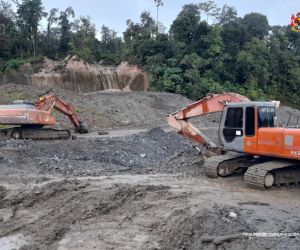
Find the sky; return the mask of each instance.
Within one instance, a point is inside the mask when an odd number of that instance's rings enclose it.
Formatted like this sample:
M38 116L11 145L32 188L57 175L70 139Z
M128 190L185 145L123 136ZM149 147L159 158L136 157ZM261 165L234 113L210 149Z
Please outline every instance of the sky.
M71 0L42 0L44 6L47 11L54 7L63 10L70 6L72 6L77 17L82 15L87 16L87 15L91 16L93 22L99 31L102 25L108 26L109 28L115 30L120 36L126 29L126 20L130 19L135 22L138 22L141 12L145 10L150 12L153 17L156 18L156 7L153 0ZM237 9L239 16L243 17L246 13L257 12L267 15L270 25L288 25L290 21L291 15L300 12L300 0L215 0L216 4L221 7L225 4L233 6ZM163 0L164 5L160 10L160 17L159 19L166 27L168 29L185 4L205 2L201 0L196 1L192 0Z

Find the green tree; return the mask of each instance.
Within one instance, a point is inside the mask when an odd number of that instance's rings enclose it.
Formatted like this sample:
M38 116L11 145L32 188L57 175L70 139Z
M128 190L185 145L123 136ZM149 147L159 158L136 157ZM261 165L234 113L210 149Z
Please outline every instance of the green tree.
M198 45L198 41L201 33L205 33L206 32L201 32L200 27L200 13L197 5L193 4L189 4L184 6L182 10L172 24L170 30L170 35L176 44L176 46L181 54L188 54L193 52Z
M10 57L11 55L12 46L14 45L13 33L15 32L14 16L13 11L11 5L7 2L1 1L0 4L0 58L6 59Z
M242 23L242 19L236 19L238 20L228 22L228 23L223 25L221 31L221 35L225 50L229 55L235 56L243 47L247 41L247 30L246 26Z
M68 7L65 11L61 11L60 14L59 19L59 23L61 31L60 46L60 53L63 53L61 54L66 55L69 51L69 43L71 39L71 26L69 18L72 17L74 18L75 17L75 13L72 7Z
M251 14L246 14L243 19L242 22L245 26L247 31L247 39L249 40L253 37L255 37L261 39L268 35L269 29L269 25L268 20L266 16L259 13L249 13Z
M213 18L217 20L220 14L220 8L218 8L215 2L211 0L208 0L210 1L200 3L199 2L198 7L200 11L206 14L206 21L208 24L209 19Z
M155 6L156 4L157 12L157 24L159 21L159 8L162 6L164 6L164 4L162 0L154 0Z
M52 58L56 58L58 50L57 45L58 36L57 35L55 31L58 29L52 27L53 24L57 23L58 19L58 10L57 8L53 8L49 11L47 19L47 29L46 34L43 38L44 41L40 45L41 48L43 48L44 54L48 57Z
M23 0L22 3L17 5L17 14L18 22L21 28L24 32L23 36L24 35L28 34L28 39L31 40L32 46L32 52L33 56L36 56L37 52L37 48L38 30L39 23L42 18L47 16L47 14L44 10L41 0Z
M267 47L264 41L258 39L258 38L254 38L245 46L245 50L243 50L238 54L237 59L236 69L238 82L247 84L249 86L254 89L258 88L263 89L267 89L269 80L269 73L268 52Z
M50 36L51 26L58 21L58 15L57 17L58 9L56 8L52 8L49 13L47 20L47 38L50 39Z
M101 36L100 51L99 58L105 62L107 63L111 63L115 64L119 62L120 62L121 55L121 51L123 47L122 40L120 37L117 37L117 33L113 30L109 29L110 28L103 25L101 29Z
M169 44L166 42L166 46L161 43L161 39L165 38L164 34L154 34L155 28L155 22L148 12L141 12L141 23L134 23L130 20L127 21L127 29L124 33L125 46L124 57L128 59L129 62L134 63L140 65L145 65L148 57L155 55L157 53L161 53L162 50L170 51L165 47Z
M224 25L222 24L227 24L231 21L235 21L237 18L237 10L233 7L226 4L223 7L221 12L218 18L219 24Z
M204 98L208 93L214 93L222 91L223 89L220 84L216 82L210 78L201 78L198 82L193 85L190 91L190 97L195 100Z
M71 49L71 53L78 56L83 59L89 62L94 62L96 59L97 44L96 35L96 31L95 24L92 23L90 17L86 17L82 16L77 20L75 20L74 25L74 31L75 31L73 35L70 43Z

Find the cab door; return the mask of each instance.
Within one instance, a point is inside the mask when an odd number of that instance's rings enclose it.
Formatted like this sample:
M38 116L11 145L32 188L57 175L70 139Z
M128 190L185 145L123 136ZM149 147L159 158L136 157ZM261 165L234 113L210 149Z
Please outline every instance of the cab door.
M243 126L244 122L244 108L242 107L228 107L225 111L225 118L223 118L222 124L222 128L220 132L220 136L223 146L224 150L230 150L238 152L243 152L244 150L244 130Z

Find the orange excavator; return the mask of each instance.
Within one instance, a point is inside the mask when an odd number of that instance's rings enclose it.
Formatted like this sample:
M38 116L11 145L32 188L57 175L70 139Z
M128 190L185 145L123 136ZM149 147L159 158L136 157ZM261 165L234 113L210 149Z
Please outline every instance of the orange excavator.
M88 129L79 119L73 107L69 104L63 101L59 97L52 95L47 95L39 98L39 99L35 104L23 101L16 101L10 105L0 105L0 125L19 126L11 128L1 129L0 132L1 137L7 138L22 139L44 140L63 139L69 139L72 133L68 130L59 130L48 128L42 128L45 126L53 126L56 124L56 120L51 114L54 109L69 117L69 118L74 126L77 133L87 133Z
M248 186L260 189L266 189L270 188L274 185L280 185L300 182L300 128L276 127L276 112L280 103L275 101L267 102L258 102L250 101L247 97L234 93L223 93L210 94L203 99L192 104L168 116L168 124L177 130L179 134L194 142L201 144L202 146L211 157L207 158L204 165L205 173L207 176L213 178L229 176L237 172L244 173L244 180ZM191 118L209 114L215 112L222 112L218 133L219 137L219 144L214 142L199 129L191 123Z

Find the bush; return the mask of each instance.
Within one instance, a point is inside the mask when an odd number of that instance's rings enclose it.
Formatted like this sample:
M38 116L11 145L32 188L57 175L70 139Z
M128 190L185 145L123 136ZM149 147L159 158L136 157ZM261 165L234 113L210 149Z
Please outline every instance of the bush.
M44 57L42 56L36 56L38 57L33 57L26 60L28 63L32 64L36 64L43 63L44 59Z
M0 70L2 71L0 72L6 72L12 69L16 70L22 65L26 63L27 62L23 59L18 58L16 59L12 59L8 61L2 65L1 66Z
M95 61L95 57L91 50L88 48L84 48L80 49L74 48L76 49L73 49L71 54L74 55L76 55L81 59L89 63L93 63Z
M207 78L202 78L198 83L194 84L190 87L190 92L189 90L190 96L191 98L196 100L201 99L210 93L214 93L224 91L224 90L220 84L216 82L211 79Z

